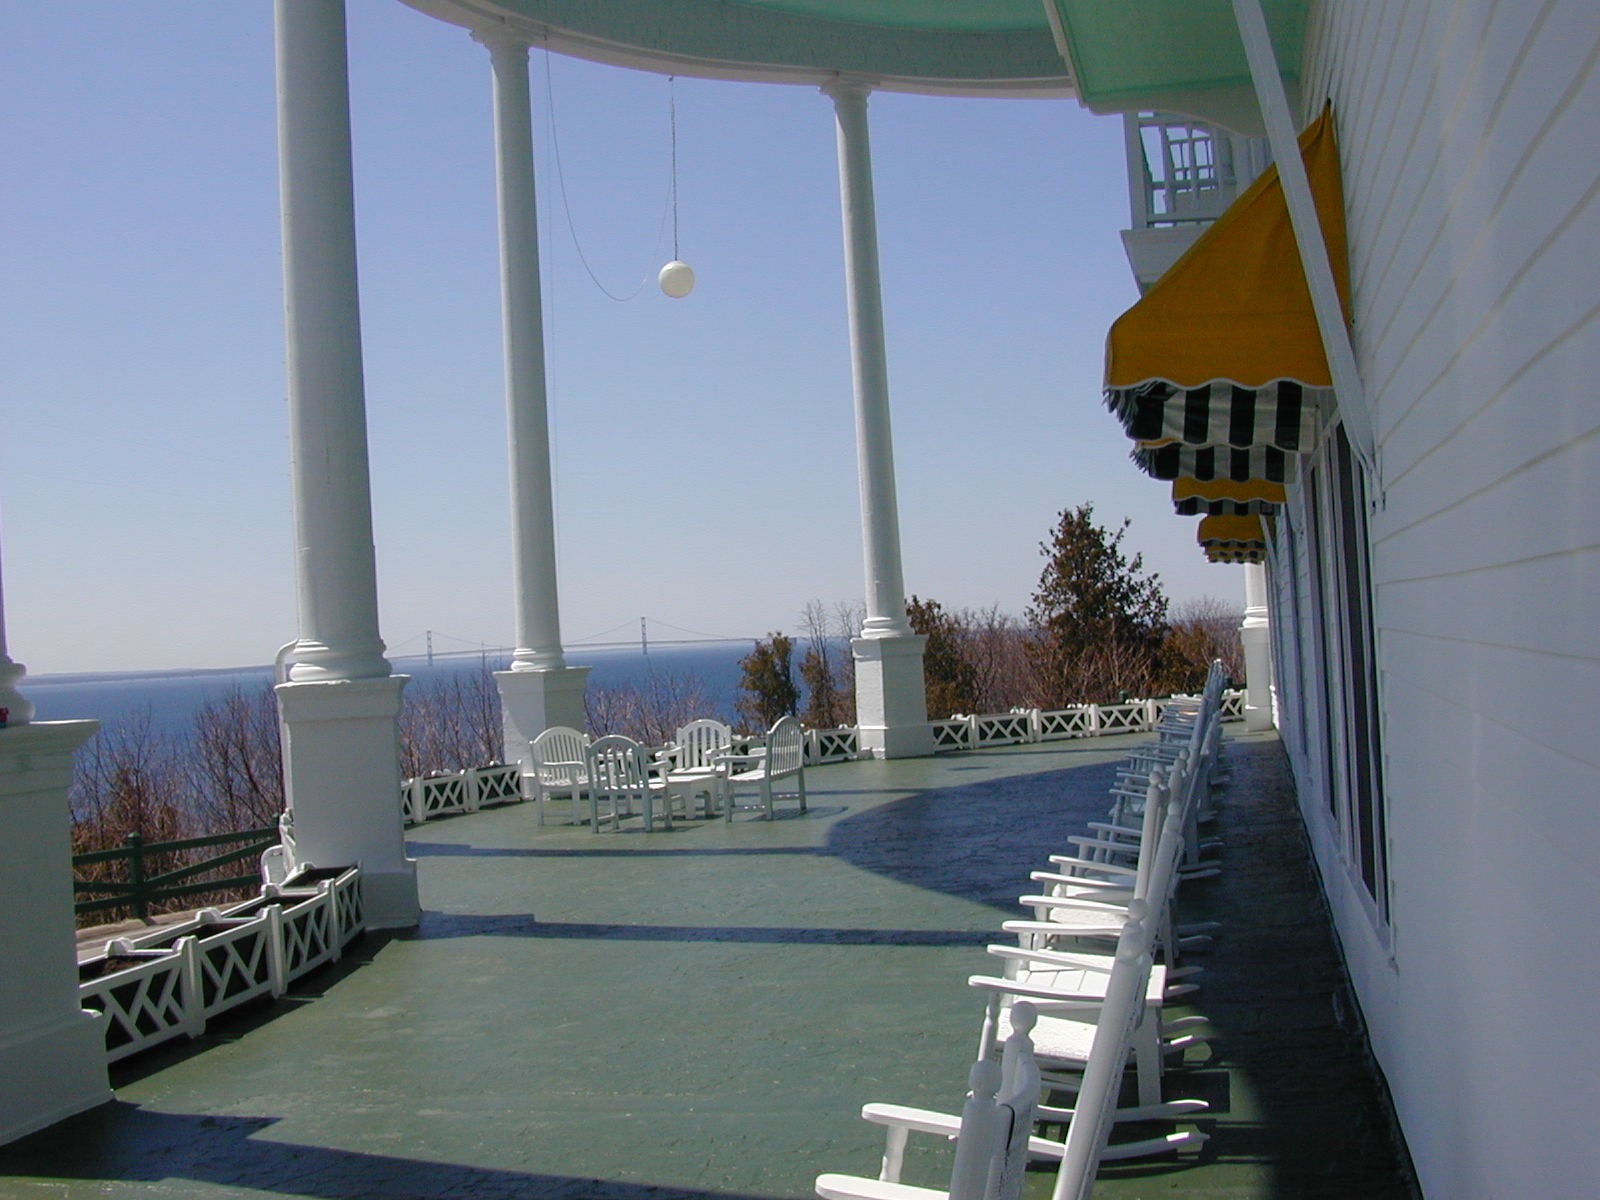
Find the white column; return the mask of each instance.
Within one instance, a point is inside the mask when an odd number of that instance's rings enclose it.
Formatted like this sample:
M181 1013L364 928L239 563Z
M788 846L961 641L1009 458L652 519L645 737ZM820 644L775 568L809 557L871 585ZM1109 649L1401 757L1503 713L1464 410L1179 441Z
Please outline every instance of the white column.
M822 89L835 102L849 324L851 344L866 585L867 614L860 637L851 643L857 666L857 709L863 747L884 758L932 753L932 728L927 725L921 639L912 632L906 614L894 467L873 184L867 116L868 85L857 81L841 80Z
M288 682L277 688L283 720L285 772L295 863L329 867L360 863L368 924L379 929L415 924L420 915L414 862L405 858L399 799L398 713L404 677L392 677L379 635L358 301L344 3L340 0L276 0L279 131L290 428L300 630Z
M473 34L490 52L493 80L501 261L503 330L511 484L517 644L509 671L498 673L507 755L532 768L527 744L549 725L584 726L583 696L589 669L566 667L561 642L552 479L527 43L495 32Z
M0 731L0 965L0 1145L111 1099L101 1016L83 1011L78 1000L74 924L69 810L66 792L72 777L72 755L98 727L95 721L14 724Z
M1271 635L1267 594L1266 567L1261 564L1245 564L1245 609L1240 631L1245 661L1246 681L1245 720L1247 731L1261 731L1273 728Z
M300 634L290 678L295 681L381 677L390 674L378 628L357 275L344 9L343 0L277 0L279 140L290 428Z

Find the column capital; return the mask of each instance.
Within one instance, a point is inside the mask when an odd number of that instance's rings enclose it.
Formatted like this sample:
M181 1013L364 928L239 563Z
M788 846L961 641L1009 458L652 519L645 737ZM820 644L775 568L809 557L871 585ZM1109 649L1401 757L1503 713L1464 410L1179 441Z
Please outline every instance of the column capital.
M514 55L526 58L532 44L532 39L513 32L504 26L473 29L470 32L471 39L488 48L492 56Z
M875 81L860 77L841 75L818 88L822 93L830 97L838 107L847 104L857 104L864 106L875 87Z
M30 722L35 712L35 705L18 690L18 685L27 672L25 667L6 656L0 646L0 710L6 710L6 725L24 725Z

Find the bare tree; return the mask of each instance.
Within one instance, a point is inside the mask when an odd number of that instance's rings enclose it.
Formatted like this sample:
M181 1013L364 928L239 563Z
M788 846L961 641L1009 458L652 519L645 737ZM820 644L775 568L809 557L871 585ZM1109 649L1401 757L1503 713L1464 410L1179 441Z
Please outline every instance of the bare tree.
M644 684L611 688L591 686L585 694L585 712L590 731L595 735L622 734L649 745L662 745L672 740L678 728L695 718L726 715L713 712L702 680L695 676L651 670Z
M74 820L73 848L76 853L113 848L132 832L149 841L173 840L192 833L188 784L175 751L157 732L148 705L121 723L104 728L75 758L69 801Z
M1224 674L1236 680L1244 679L1245 667L1241 635L1242 609L1214 596L1207 596L1186 601L1176 607L1170 619L1170 628L1162 649L1162 684L1165 691L1197 691L1202 687L1210 662L1220 658Z
M961 634L962 652L973 672L976 712L1002 712L1017 706L1032 707L1033 675L1031 663L1032 645L1027 629L1014 617L1000 611L998 603L981 610L962 609L955 615Z
M828 728L854 724L855 718L853 657L847 643L852 630L848 623L854 611L843 605L837 606L832 617L819 599L807 603L801 618L806 640L806 648L799 669L806 693L806 706L803 716L804 723L811 728ZM843 635L838 630L839 624L844 626Z
M224 698L205 704L196 715L190 753L185 762L197 818L207 831L233 831L274 825L285 806L278 705L270 684L251 694L236 689Z
M502 760L503 740L499 695L489 664L485 660L477 671L462 672L426 681L413 681L404 692L400 722L402 774L409 778L435 771L452 771Z

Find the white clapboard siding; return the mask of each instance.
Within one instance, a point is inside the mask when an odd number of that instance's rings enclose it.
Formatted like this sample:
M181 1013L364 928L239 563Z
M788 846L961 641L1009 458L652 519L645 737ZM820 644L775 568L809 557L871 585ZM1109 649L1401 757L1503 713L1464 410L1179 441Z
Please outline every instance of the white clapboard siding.
M1281 709L1305 737L1287 737L1316 851L1356 990L1427 1196L1583 1195L1600 1172L1600 1154L1581 1117L1600 1109L1600 1075L1572 1068L1572 1047L1588 1043L1599 1012L1581 946L1593 945L1594 864L1600 857L1600 741L1594 716L1600 705L1600 406L1593 388L1600 366L1600 19L1584 0L1380 4L1331 1L1312 6L1302 73L1303 119L1333 100L1343 163L1357 357L1377 431L1381 470L1369 523L1390 876L1386 910L1367 901L1327 802L1322 667L1305 544L1274 578L1276 611L1299 614L1300 633L1279 635ZM1539 1121L1504 1122L1507 1109L1540 1112Z

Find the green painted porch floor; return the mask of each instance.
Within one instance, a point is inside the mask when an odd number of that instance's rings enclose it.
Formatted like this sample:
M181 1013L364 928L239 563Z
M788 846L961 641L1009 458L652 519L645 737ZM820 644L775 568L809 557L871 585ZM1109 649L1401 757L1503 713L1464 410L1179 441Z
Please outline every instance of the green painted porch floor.
M811 812L775 820L697 821L652 834L537 825L529 805L431 823L411 832L426 916L415 932L358 940L344 964L302 980L295 995L217 1023L197 1042L163 1048L113 1069L116 1101L0 1150L0 1197L589 1197L806 1197L820 1171L875 1173L882 1138L856 1116L863 1101L882 1100L958 1109L983 1007L965 978L998 965L983 951L1048 853L1104 811L1112 770L1134 738L1106 738L909 761L840 764L808 770ZM1097 1197L1410 1197L1309 868L1280 745L1272 736L1230 736L1233 778L1222 799L1223 877L1185 884L1184 918L1226 921L1190 1009L1210 1018L1215 1036L1167 1078L1167 1095L1207 1098L1209 1143L1198 1155L1104 1168ZM912 1155L907 1181L941 1183L947 1147ZM1048 1196L1054 1172L1036 1170L1028 1195Z

